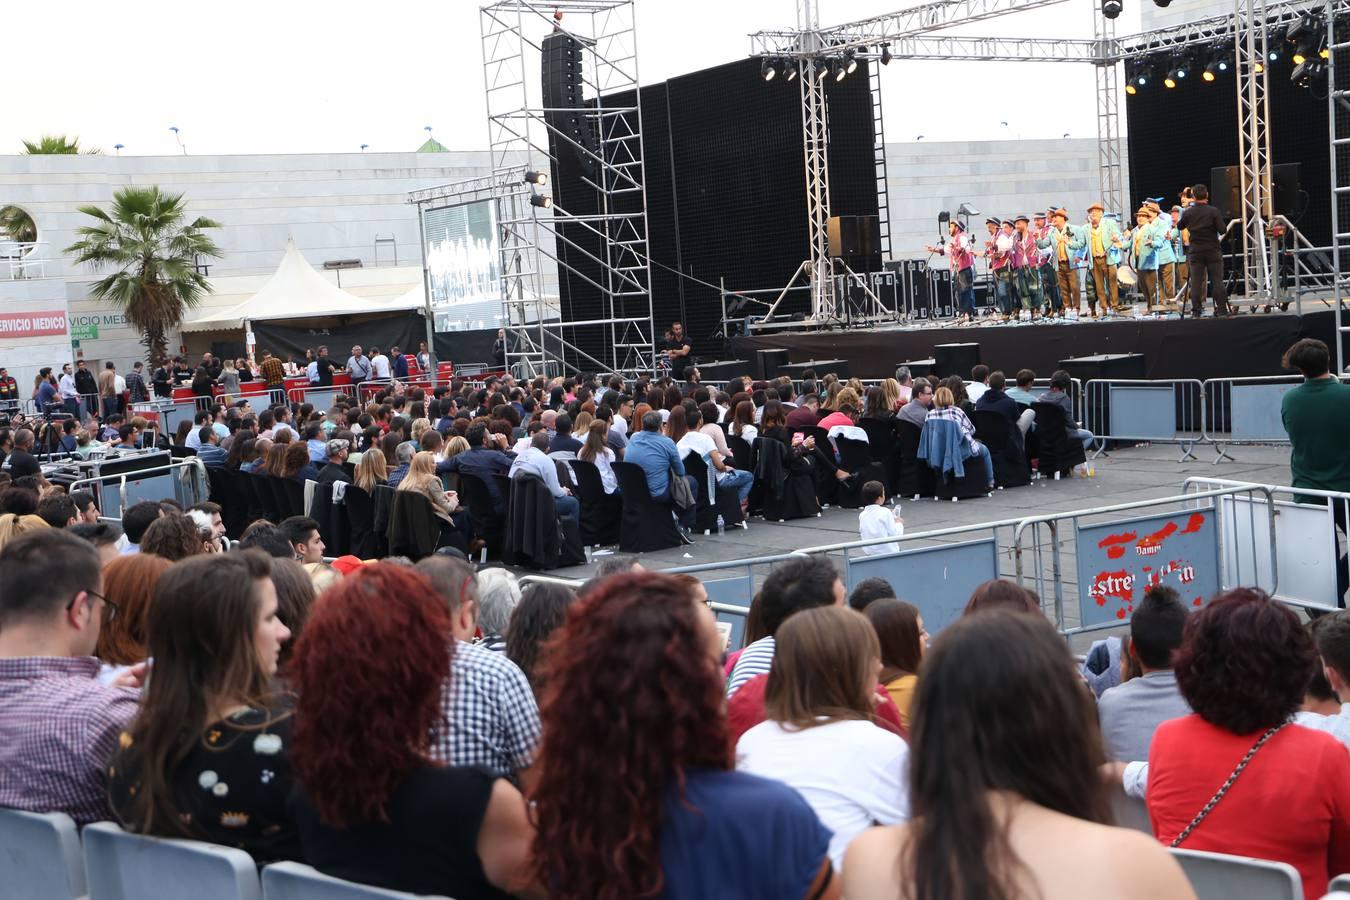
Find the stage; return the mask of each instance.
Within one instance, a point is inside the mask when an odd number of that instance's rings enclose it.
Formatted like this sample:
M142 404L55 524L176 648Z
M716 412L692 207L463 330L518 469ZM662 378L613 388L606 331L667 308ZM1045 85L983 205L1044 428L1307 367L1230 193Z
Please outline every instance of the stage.
M934 345L953 343L979 343L981 362L1012 377L1020 368L1029 368L1046 378L1062 359L1100 354L1140 353L1145 356L1146 377L1153 379L1288 375L1279 365L1284 351L1301 337L1316 337L1334 347L1335 315L1330 309L1304 314L1246 312L1228 318L1181 319L1175 316L1137 319L1123 316L1093 320L998 324L895 326L862 329L781 333L735 337L727 342L726 358L751 359L753 350L787 348L792 364L811 360L848 359L852 376L871 379L893 376L897 362L932 358Z

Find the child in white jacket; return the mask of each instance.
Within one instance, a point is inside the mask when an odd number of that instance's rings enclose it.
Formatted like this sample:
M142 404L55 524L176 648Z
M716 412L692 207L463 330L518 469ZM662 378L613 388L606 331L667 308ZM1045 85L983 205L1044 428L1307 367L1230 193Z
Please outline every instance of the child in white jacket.
M885 507L886 498L884 485L878 481L869 481L863 485L861 492L862 508L859 514L860 538L864 540L890 536L902 536L904 532L903 520L900 516L900 509L898 503L894 509ZM865 555L875 555L899 552L899 544L893 543L875 544L862 548Z

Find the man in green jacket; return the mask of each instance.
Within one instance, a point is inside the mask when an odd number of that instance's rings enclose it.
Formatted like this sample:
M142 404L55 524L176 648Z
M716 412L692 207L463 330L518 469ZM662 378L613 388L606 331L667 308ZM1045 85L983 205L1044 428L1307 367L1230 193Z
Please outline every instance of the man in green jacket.
M1343 384L1330 370L1330 354L1326 344L1317 339L1301 339L1284 354L1283 365L1287 368L1300 370L1306 381L1283 395L1281 407L1282 421L1292 445L1290 461L1293 486L1329 491L1350 492L1350 386ZM1344 607L1344 595L1350 581L1346 568L1346 557L1342 554L1337 562L1337 605ZM1346 502L1336 501L1332 504L1336 529L1345 530ZM1295 494L1296 501L1323 504L1324 499Z

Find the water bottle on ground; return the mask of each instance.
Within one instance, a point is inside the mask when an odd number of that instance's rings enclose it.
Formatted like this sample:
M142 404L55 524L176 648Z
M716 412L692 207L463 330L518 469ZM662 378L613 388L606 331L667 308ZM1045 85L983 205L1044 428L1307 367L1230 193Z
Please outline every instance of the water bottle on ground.
M725 532L725 519L719 514L716 521L717 535L719 536L723 536Z

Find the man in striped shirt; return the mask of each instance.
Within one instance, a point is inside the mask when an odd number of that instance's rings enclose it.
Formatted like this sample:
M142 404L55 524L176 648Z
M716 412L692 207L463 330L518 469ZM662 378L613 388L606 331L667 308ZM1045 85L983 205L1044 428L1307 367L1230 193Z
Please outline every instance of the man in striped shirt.
M760 600L762 621L769 635L754 642L743 650L732 671L727 686L728 699L756 676L769 674L776 647L774 635L783 622L796 612L820 606L844 604L846 594L843 582L831 562L822 556L786 560L775 567L764 582Z

